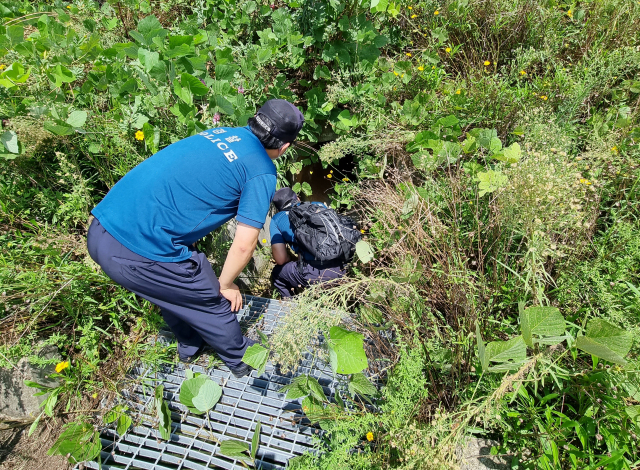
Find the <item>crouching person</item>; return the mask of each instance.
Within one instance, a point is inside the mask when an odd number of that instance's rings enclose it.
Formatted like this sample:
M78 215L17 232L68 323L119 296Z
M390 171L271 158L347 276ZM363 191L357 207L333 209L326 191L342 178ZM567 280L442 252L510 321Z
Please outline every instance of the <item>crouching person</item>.
M163 317L177 339L180 360L191 363L207 345L215 351L237 378L247 375L250 369L242 361L243 353L252 342L242 334L235 312L242 308L242 297L234 281L251 258L262 226L265 221L276 186L276 168L272 161L281 156L295 139L304 123L303 114L292 104L284 100L268 100L249 121L249 126L236 128L222 127L208 130L170 145L141 163L124 176L91 212L95 216L88 233L88 252L112 280L159 307ZM239 222L234 239L219 277L214 272L205 255L194 248L195 242L234 217Z
M361 235L355 224L351 219L339 215L333 210L320 203L301 203L295 192L288 187L276 191L273 201L277 211L270 223L270 232L272 253L276 264L272 272L271 279L274 286L284 298L291 297L310 285L338 279L345 275L347 263L351 260L355 251L355 246ZM287 250L287 244L297 256L297 260L292 260Z

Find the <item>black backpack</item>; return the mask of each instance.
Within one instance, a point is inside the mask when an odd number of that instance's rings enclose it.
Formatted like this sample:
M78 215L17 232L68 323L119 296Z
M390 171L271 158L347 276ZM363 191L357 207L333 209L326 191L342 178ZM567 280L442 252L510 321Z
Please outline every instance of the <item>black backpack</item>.
M305 202L301 202L289 210L289 219L294 231L296 242L301 250L309 254L316 260L324 264L331 261L337 261L350 262L355 252L355 245L361 238L361 233L358 229L356 223L348 217L339 215L336 211L321 205Z

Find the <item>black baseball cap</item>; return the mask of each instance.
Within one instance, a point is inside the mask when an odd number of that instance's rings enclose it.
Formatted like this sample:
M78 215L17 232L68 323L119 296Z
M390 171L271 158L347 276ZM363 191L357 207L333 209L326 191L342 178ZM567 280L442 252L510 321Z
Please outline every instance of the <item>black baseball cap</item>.
M290 143L294 141L302 128L304 121L304 116L296 106L289 102L283 99L270 99L257 112L255 118L259 125L265 129L268 133L286 143ZM272 126L266 121L260 118L261 115L268 117L273 124Z
M298 198L297 194L290 188L283 188L276 191L273 198L273 202L278 212L285 210L290 209L293 203L297 202Z

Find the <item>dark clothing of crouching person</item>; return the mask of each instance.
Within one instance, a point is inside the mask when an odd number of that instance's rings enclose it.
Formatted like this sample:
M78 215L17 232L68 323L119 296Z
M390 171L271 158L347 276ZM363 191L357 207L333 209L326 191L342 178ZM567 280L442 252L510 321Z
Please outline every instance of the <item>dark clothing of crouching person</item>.
M177 339L180 361L191 362L207 345L216 352L236 377L247 375L251 369L241 361L245 351L254 342L243 336L235 313L242 307L242 297L235 280L251 258L257 243L259 232L265 222L276 187L276 168L273 161L283 154L298 135L304 122L303 114L292 104L284 100L268 100L244 128L216 127L172 144L142 162L123 177L93 210L94 219L88 233L88 252L109 277L122 286L158 306L164 319ZM233 242L218 279L204 254L195 249L194 243L235 216L238 223Z
M295 234L289 220L289 209L299 201L295 192L289 188L284 188L276 191L273 201L278 212L274 215L270 223L271 250L276 264L272 272L271 279L274 286L284 298L288 298L300 292L310 285L341 278L346 274L346 268L342 261L322 264L314 259L310 254L300 250L296 243ZM292 260L287 250L287 245L297 254L298 260Z

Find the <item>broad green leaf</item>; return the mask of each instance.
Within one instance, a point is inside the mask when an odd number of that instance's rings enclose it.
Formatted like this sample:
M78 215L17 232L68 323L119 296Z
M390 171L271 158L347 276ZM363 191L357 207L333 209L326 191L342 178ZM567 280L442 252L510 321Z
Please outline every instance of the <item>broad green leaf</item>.
M75 133L73 127L67 125L57 124L50 122L45 122L43 127L50 132L56 135L71 135Z
M466 153L470 153L474 152L477 148L477 145L476 138L471 135L468 135L466 139L462 142L462 150Z
M257 331L261 341L261 343L263 346L268 348L269 346L269 342L268 338L262 331L258 330Z
M404 201L402 209L402 215L406 215L409 214L415 210L419 203L419 196L414 193L409 196L409 198Z
M67 456L70 463L75 464L81 462L94 460L99 454L102 448L98 432L94 430L93 425L83 421L77 421L65 426L63 431L57 440L47 453L47 455L60 455Z
M322 387L317 380L317 379L311 376L308 376L307 384L309 388L311 396L312 396L321 402L326 402L327 400L326 396Z
M124 435L131 425L132 424L132 420L129 416L125 414L121 414L118 419L116 431L120 436Z
M199 389L198 393L192 400L193 405L202 413L205 413L213 408L220 398L222 394L222 389L218 384L208 378Z
M103 417L103 420L104 424L109 424L117 420L121 414L114 408L106 413Z
M76 77L69 69L62 65L58 64L53 69L49 71L49 78L53 81L55 86L59 88L61 87L63 83L70 83L76 80Z
M232 81L235 75L235 71L239 68L233 64L216 64L215 69L215 78L218 80L223 80Z
M302 375L297 377L289 384L277 390L281 393L287 392L286 399L290 400L300 398L305 396L310 393L310 389L308 383L308 375Z
M193 95L198 96L206 95L210 89L197 78L187 73L182 73L180 81L182 87L189 89Z
M163 395L164 387L162 384L155 387L155 403L156 415L158 419L158 426L161 437L166 440L170 440L171 424L171 418L169 409Z
M13 131L5 131L0 137L0 141L4 146L8 152L15 154L19 154L19 150L18 139L17 134Z
M312 188L308 182L303 182L301 186L301 190L304 195L309 196L311 195L313 191Z
M526 345L522 336L520 335L507 341L493 341L487 345L485 353L488 357L488 361L499 362L513 361L518 362L526 360Z
M586 336L578 336L576 343L576 347L587 353L608 361L624 365L628 362L624 358L628 353L631 348L633 340L631 333L616 327L601 319L597 318L592 320L588 323Z
M360 372L367 367L367 360L363 345L363 335L345 329L338 326L335 326L330 329L329 338L327 343L329 348L331 366L334 373L347 374L352 374Z
M490 140L489 147L490 148L488 148L491 153L495 153L501 150L502 148L502 143L499 138L495 137L494 137Z
M480 198L486 194L491 193L502 187L506 186L508 180L507 176L503 174L499 171L491 170L486 171L488 172L478 172L475 179L479 183L478 187L480 191L479 194Z
M200 389L207 380L210 380L205 376L199 376L190 379L184 380L180 388L179 401L184 405L192 412L198 414L203 413L197 409L192 400L198 395Z
M373 12L385 12L387 9L388 4L388 0L371 0L370 9Z
M529 347L533 347L533 335L546 336L559 336L565 333L566 326L564 318L558 309L554 307L543 307L531 307L523 310L520 316L522 336L525 342Z
M458 124L459 120L454 116L450 115L439 119L436 123L436 125L440 125L443 127L451 127L457 124Z
M6 28L6 37L10 40L11 46L15 47L18 44L24 41L24 29L22 25L11 25Z
M337 115L338 119L344 126L349 127L353 126L354 124L354 118L353 118L348 110L343 110Z
M146 17L139 21L137 28L139 32L145 35L153 31L159 29L163 29L161 24L155 15L151 15Z
M370 262L374 258L374 254L370 244L363 240L361 240L356 243L356 253L361 262L366 263Z
M17 84L26 82L30 75L30 70L25 72L24 66L17 62L13 62L10 66L0 73L0 85L8 89L13 87Z
M146 72L149 73L153 68L153 67L159 63L159 53L150 51L146 49L140 48L138 51L138 57L140 61L143 65Z
M487 129L477 128L470 131L471 135L477 138L478 145L486 149L490 149L492 140L497 137L497 129Z
M631 406L626 406L625 409L626 414L630 417L632 421L637 422L639 421L640 413L640 405L629 405Z
M495 159L509 163L515 163L519 161L521 157L521 149L518 143L516 142L505 148L502 151L495 154L493 156Z
M476 334L478 350L478 355L483 371L486 371L489 365L488 357L486 353L485 346L480 330L478 323L476 323Z
M265 370L268 359L269 354L269 350L258 344L255 344L246 349L242 361L257 370L260 376Z
M192 370L190 369L186 369L185 372L185 376L186 380L188 380L194 378L194 374Z
M73 111L69 116L65 122L75 128L81 128L86 122L88 115L86 111Z
M228 457L239 459L246 459L250 457L247 454L250 450L248 443L232 439L221 441L219 449L220 453Z
M324 409L321 402L310 396L308 396L303 399L301 404L302 410L310 421L313 423L318 421L322 416Z
M251 457L254 461L256 455L259 448L260 440L261 424L260 420L258 420L256 425L252 439L251 450Z
M358 373L352 375L348 385L348 390L354 398L356 394L366 396L373 396L377 394L377 390L376 388L363 373Z

